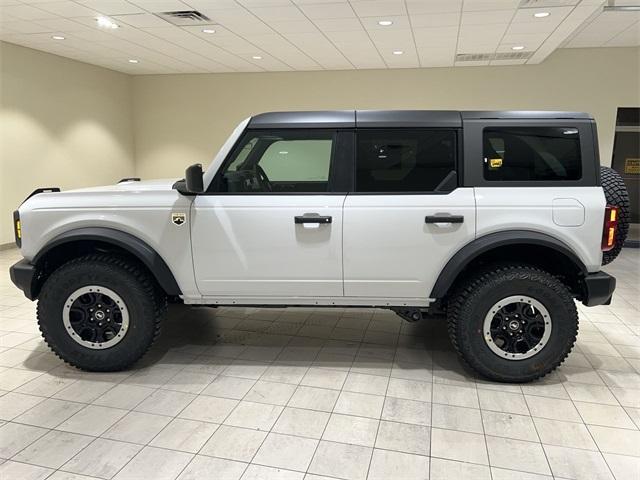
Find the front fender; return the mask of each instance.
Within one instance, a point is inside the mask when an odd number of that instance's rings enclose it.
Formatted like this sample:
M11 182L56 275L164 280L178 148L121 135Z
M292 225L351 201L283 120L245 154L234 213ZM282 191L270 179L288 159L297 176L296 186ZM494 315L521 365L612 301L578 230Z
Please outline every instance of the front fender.
M159 284L168 295L181 295L182 292L173 274L165 261L156 251L143 241L135 236L115 229L100 227L87 227L70 230L59 235L44 245L33 259L31 263L36 266L41 264L53 250L66 244L82 241L99 242L121 248L142 262L154 276Z

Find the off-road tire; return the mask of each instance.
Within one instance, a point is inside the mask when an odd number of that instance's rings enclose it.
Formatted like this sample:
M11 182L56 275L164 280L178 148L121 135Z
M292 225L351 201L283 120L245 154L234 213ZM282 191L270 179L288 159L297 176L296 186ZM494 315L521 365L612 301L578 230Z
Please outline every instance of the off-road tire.
M531 381L542 377L558 367L572 350L578 331L578 316L575 304L567 287L556 278L546 272L532 267L516 266L496 266L477 273L456 288L449 302L447 312L448 330L451 341L456 351L472 369L489 379L501 382L519 383ZM512 295L526 295L542 303L549 312L552 322L551 335L546 344L539 352L528 358L519 360L510 360L500 357L490 349L484 339L483 324L488 311L497 302Z
M165 295L146 271L132 260L106 254L91 254L69 261L52 272L42 287L37 306L37 316L39 327L45 341L57 356L72 366L89 371L117 371L125 369L133 364L147 352L159 334L162 320L167 312L167 300ZM76 290L87 285L100 285L112 290L124 300L129 314L129 329L121 340L110 348L94 349L83 346L72 339L65 329L63 322L63 311L66 299Z
M627 188L620 174L612 168L601 166L601 182L603 190L605 194L607 205L617 206L619 208L618 227L614 246L610 251L603 252L602 265L606 265L610 263L619 255L627 236L629 228L630 208L630 203Z

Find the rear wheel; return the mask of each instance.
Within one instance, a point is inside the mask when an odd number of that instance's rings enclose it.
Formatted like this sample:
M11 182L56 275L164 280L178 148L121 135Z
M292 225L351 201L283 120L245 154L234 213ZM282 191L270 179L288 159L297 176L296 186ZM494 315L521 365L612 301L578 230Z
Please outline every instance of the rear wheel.
M453 295L447 312L449 335L456 350L471 367L489 379L505 382L526 382L542 377L559 366L570 352L575 342L578 329L578 316L574 301L567 287L549 273L530 267L507 266L494 268L478 274L459 287Z
M167 306L166 297L159 289L152 278L136 264L125 259L104 254L92 254L70 261L53 272L43 286L39 297L37 313L40 329L46 342L57 355L69 364L88 371L115 371L125 369L144 355L159 333L161 321L165 314Z
M618 207L619 208L618 227L614 247L610 250L603 253L602 264L606 265L612 262L619 254L627 237L629 226L630 205L628 193L626 186L621 176L612 168L601 166L601 181L607 204Z

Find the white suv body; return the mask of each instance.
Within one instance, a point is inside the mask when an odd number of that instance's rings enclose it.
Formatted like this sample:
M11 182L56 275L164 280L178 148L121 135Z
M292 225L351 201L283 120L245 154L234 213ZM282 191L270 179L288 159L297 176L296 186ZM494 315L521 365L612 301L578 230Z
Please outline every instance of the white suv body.
M247 119L238 126L202 176L197 168L188 170L186 181L166 180L152 181L126 180L116 185L59 192L36 192L18 208L19 242L24 260L12 268L12 279L33 300L60 266L82 255L113 253L137 263L162 294L189 304L217 305L328 306L368 306L392 308L411 313L435 306L446 310L453 290L478 268L503 263L533 266L561 279L573 296L589 305L609 302L616 281L600 271L606 200L601 186L595 125L588 115L563 112L506 112L342 111L267 113ZM75 308L70 295L65 308ZM103 285L116 292L118 285Z

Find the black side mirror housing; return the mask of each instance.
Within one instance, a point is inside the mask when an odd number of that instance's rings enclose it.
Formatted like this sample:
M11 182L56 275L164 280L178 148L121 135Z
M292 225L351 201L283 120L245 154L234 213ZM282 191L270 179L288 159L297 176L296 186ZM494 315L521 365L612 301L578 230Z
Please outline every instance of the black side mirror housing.
M201 164L193 164L187 168L185 174L185 178L186 190L190 193L196 194L204 192L203 179L203 172Z

